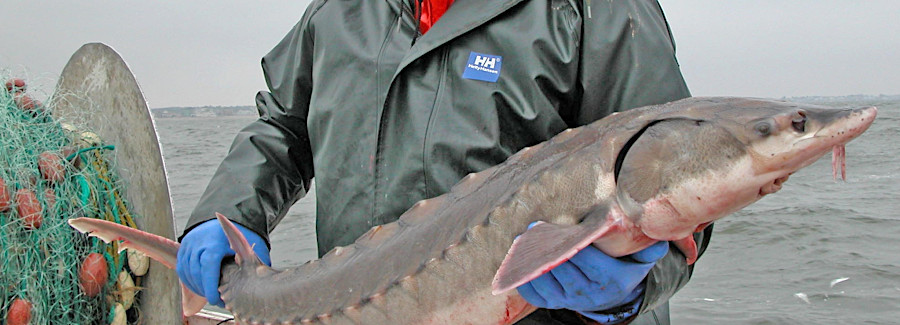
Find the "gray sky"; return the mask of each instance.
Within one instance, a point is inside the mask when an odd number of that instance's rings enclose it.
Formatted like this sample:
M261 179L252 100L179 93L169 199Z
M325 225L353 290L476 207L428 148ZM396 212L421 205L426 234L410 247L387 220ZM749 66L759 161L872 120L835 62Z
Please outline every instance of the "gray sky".
M299 19L309 1L258 0L252 1L178 1L170 0L142 1L0 0L0 68L8 74L25 75L33 86L49 92L69 56L83 43L102 41L119 51L135 74L151 107L219 105L252 105L255 93L265 87L258 61ZM694 95L732 95L765 97L866 94L900 94L900 1L894 0L660 0L676 39L679 61L686 79Z

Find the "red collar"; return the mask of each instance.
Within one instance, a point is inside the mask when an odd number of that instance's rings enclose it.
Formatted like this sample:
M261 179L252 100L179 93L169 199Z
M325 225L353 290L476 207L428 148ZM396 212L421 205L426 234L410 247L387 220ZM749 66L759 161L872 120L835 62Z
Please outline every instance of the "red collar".
M453 2L453 0L423 0L417 1L418 5L419 23L420 21L419 28L421 33L425 34L438 20L447 10Z

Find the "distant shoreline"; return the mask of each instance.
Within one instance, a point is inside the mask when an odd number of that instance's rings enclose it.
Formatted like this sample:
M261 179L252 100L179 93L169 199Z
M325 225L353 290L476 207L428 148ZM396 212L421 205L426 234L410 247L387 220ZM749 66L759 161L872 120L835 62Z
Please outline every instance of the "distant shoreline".
M174 107L154 108L150 110L154 118L198 118L221 117L235 116L242 117L258 117L256 107L252 106L205 106L201 107ZM830 96L799 96L775 98L779 100L802 102L815 103L865 102L882 101L891 102L900 101L900 95L863 95Z
M891 102L900 101L900 95L868 95L859 94L855 95L833 96L800 96L782 97L778 100L804 102L815 103L838 102L863 102L882 101Z
M157 108L151 109L151 115L155 118L198 118L221 117L235 116L246 117L254 117L258 116L257 109L253 106L205 106L201 107L175 107Z

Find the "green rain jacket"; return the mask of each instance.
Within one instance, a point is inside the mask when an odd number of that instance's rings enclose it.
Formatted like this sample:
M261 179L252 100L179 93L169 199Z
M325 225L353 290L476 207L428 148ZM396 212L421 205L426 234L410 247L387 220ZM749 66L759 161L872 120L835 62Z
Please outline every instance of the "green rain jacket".
M463 176L498 164L520 149L548 139L567 128L583 125L617 111L689 97L674 54L674 44L661 9L656 1L607 1L549 0L457 0L427 34L419 35L412 0L314 1L288 35L261 61L270 92L260 92L255 99L261 117L239 133L189 219L186 230L221 213L265 237L316 179L318 252L322 255L335 246L348 245L372 226L392 222L417 201L445 193ZM675 248L648 276L642 312L665 302L689 280L691 269ZM560 318L544 312L532 317ZM706 237L697 240L705 249Z

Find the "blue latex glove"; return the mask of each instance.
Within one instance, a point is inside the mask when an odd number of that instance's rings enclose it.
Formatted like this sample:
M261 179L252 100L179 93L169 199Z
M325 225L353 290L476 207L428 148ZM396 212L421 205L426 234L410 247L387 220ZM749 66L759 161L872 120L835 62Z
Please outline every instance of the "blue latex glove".
M236 254L231 248L218 220L213 219L198 225L189 231L183 238L177 254L176 272L187 288L196 293L205 297L209 303L224 308L224 303L221 299L218 289L222 259L227 256L232 256ZM257 233L238 224L234 224L247 239L249 243L262 262L271 266L269 252L265 242Z
M551 309L568 309L576 311L585 316L605 324L615 323L632 316L637 312L643 298L643 280L657 261L669 252L668 242L662 241L629 256L631 260L625 258L621 259L610 257L592 245L580 251L570 259L537 278L519 287L518 292L526 301L537 307ZM614 308L621 309L614 313L603 313Z

